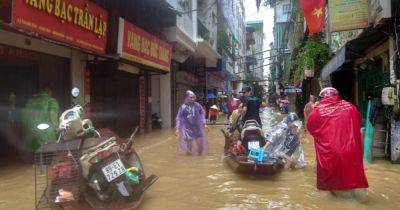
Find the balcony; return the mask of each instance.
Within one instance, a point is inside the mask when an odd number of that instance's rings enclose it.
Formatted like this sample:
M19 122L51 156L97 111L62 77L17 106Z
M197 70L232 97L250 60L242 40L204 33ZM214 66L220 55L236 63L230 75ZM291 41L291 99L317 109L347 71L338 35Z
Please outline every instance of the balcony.
M209 42L211 46L212 45L215 43L211 43L211 34L210 32L206 27L201 21L199 18L197 22L198 24L198 37L199 37L204 40ZM214 42L213 40L212 42Z
M210 31L206 28L204 24L198 19L198 35L196 51L199 55L204 56L206 59L206 67L216 67L218 59L221 58L220 54L215 50L213 46L214 42L214 39L212 39Z

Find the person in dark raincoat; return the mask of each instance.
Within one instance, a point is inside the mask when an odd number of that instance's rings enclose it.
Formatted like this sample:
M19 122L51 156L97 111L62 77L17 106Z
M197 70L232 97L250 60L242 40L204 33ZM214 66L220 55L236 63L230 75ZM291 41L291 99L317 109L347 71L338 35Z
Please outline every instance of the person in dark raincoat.
M346 101L341 99L338 92L335 88L330 87L323 89L320 93L321 100L319 104L315 106L308 119L307 124L308 131L314 138L317 162L317 189L325 191L330 191L335 195L356 198L365 198L366 192L365 188L368 188L368 183L365 175L363 163L363 156L361 136L360 130L362 121L360 113L354 105Z
M184 151L191 155L206 155L208 151L208 143L205 134L206 120L205 115L205 111L200 104L196 102L196 95L192 91L188 90L186 93L185 101L181 106L178 112L176 119L176 132L179 136L179 151Z

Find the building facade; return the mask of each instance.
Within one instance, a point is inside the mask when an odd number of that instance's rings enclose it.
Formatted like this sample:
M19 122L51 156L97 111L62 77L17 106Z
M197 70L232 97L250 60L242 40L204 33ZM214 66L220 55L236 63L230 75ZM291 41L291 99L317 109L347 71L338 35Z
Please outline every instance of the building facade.
M245 78L246 82L250 84L253 82L258 82L264 79L264 55L266 54L263 47L264 43L264 36L263 27L264 29L263 21L247 21L246 24L246 32L247 37L246 52L246 69Z

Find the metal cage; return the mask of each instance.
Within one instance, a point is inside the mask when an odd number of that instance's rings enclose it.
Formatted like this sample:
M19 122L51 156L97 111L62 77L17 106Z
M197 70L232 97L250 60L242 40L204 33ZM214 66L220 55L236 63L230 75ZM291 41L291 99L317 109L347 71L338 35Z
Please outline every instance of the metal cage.
M80 189L79 189L81 178L81 168L79 164L79 154L81 143L81 139L72 140L58 143L54 142L43 144L35 153L35 205L36 209L46 209L58 206L63 207L78 202L80 197Z

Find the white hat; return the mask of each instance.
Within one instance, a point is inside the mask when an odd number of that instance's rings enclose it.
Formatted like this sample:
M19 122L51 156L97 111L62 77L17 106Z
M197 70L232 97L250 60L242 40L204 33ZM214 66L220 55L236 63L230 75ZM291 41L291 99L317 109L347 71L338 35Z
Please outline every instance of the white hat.
M218 110L218 107L215 105L214 105L209 108L214 109Z

